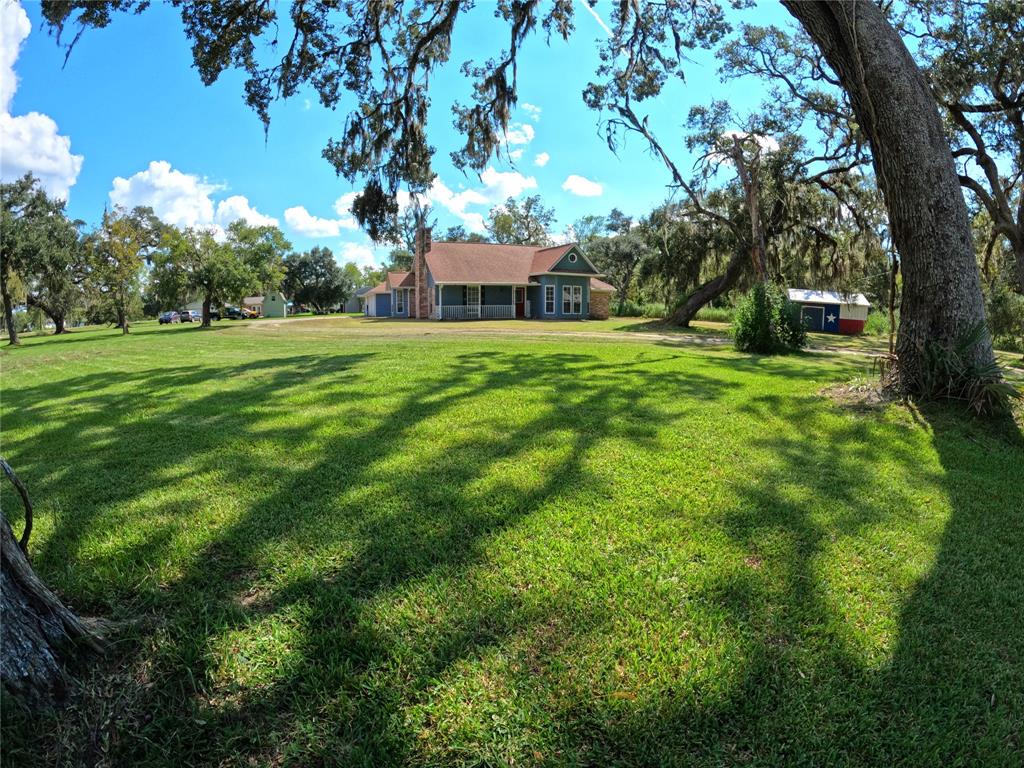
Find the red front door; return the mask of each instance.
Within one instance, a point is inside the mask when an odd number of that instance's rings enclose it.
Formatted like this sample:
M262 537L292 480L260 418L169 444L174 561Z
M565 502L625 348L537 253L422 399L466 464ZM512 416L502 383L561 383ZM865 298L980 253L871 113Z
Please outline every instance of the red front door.
M514 289L515 293L514 299L515 305L515 315L517 318L521 318L525 317L525 297L526 291L525 287L517 287Z

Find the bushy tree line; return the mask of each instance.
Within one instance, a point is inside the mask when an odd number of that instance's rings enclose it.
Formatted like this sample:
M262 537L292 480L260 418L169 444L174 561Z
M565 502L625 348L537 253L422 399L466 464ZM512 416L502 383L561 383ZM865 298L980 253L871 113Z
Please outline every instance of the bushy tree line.
M63 200L50 197L30 173L19 179L0 185L0 291L3 307L3 327L15 345L28 319L38 328L43 316L53 324L55 334L64 333L70 324L113 323L127 335L132 320L194 301L202 301L202 324L209 326L214 309L253 294L280 289L293 300L321 312L337 307L349 298L358 286L371 284L382 278L374 269L361 270L353 264L338 265L330 249L315 247L306 253L293 253L291 244L277 227L251 225L239 219L220 232L199 228L178 228L162 222L149 207L115 208L105 211L100 224L89 231L84 222L68 218ZM14 308L23 306L29 310L16 316Z

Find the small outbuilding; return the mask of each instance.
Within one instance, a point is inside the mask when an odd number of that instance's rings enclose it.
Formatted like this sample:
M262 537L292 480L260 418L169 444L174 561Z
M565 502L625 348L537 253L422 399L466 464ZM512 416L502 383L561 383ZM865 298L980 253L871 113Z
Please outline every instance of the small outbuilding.
M263 297L262 308L262 315L265 317L283 318L287 316L288 308L288 301L282 293L278 292L270 292Z
M871 304L863 294L849 294L833 291L824 291L805 289L788 289L788 297L790 301L800 306L801 316L808 330L812 331L853 335L859 334L863 331Z

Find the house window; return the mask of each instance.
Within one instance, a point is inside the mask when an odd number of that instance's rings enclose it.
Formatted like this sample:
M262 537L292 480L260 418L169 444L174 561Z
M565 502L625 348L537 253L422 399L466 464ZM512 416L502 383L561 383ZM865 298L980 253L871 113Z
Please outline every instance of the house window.
M555 285L545 285L545 305L544 310L545 314L555 314Z
M405 309L404 292L403 290L399 290L395 292L396 300L395 311L399 314L404 313Z
M574 253L570 253L568 259L570 263L576 263L577 261L577 255Z
M562 314L566 315L582 313L582 287L577 285L565 285L563 288L563 301Z

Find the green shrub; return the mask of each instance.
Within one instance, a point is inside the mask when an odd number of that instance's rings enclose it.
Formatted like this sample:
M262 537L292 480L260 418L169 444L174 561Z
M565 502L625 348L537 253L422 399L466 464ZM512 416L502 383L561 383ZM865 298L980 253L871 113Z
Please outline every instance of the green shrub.
M926 346L916 380L904 383L912 387L922 398L931 400L948 399L964 401L969 408L980 414L998 414L1010 411L1013 401L1021 399L1021 393L1010 383L1005 380L997 362L976 363L973 352L986 334L986 325L981 321L964 333L950 348L932 341Z
M790 302L782 289L772 284L757 284L742 298L735 311L733 322L734 344L738 350L762 354L775 354L800 349L806 345L806 329L802 321L797 305Z
M613 298L612 303L612 310L615 315L621 317L638 317L642 315L642 306L636 302L631 300L627 300L621 303L617 300Z
M696 314L695 319L712 322L732 323L734 317L735 311L732 307L713 307L707 306L701 308Z
M1000 285L990 291L987 299L986 313L995 348L1017 352L1024 352L1024 296L1014 293L1006 285Z
M641 311L641 315L646 318L663 318L666 314L666 309L664 304L660 303L650 303L643 306Z
M877 336L887 336L889 333L889 323L888 312L880 310L878 311L872 310L869 314L866 321L863 333L866 335ZM895 319L898 326L898 313Z

